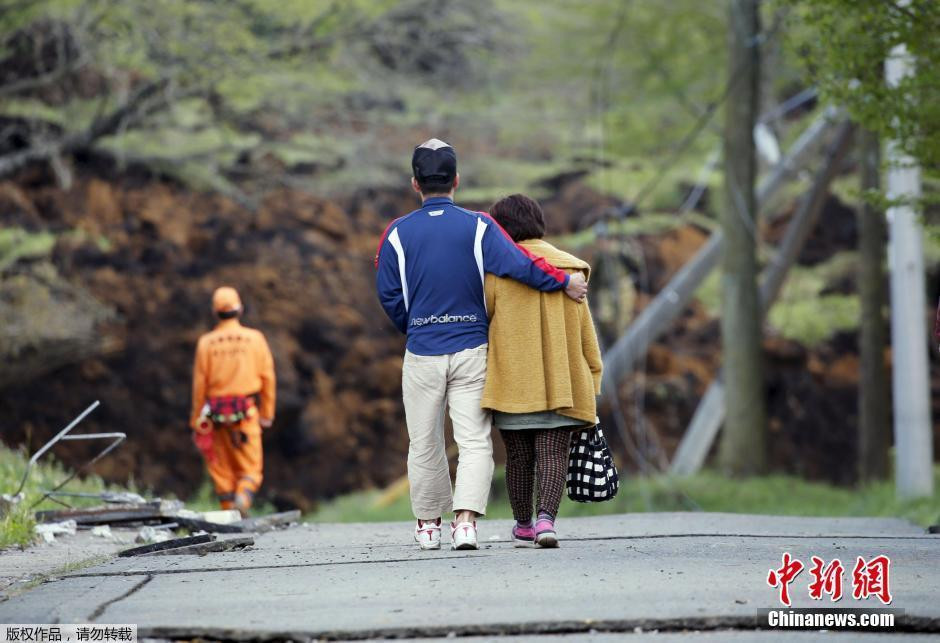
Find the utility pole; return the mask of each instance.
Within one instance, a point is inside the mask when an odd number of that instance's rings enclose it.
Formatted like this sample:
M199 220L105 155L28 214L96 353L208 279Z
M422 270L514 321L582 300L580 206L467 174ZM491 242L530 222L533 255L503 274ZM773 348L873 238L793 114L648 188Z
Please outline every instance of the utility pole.
M725 174L725 200L721 220L725 241L722 263L722 309L721 322L727 415L719 452L720 465L726 472L737 475L761 474L766 468L766 422L762 360L762 322L757 283L758 267L756 258L757 208L755 192L756 168L753 131L758 119L760 76L760 21L758 0L729 0L729 59L730 87L726 109L724 152Z
M888 374L885 361L888 331L885 310L888 302L886 284L886 256L887 230L883 212L866 201L862 201L858 217L859 241L859 264L857 273L860 303L860 320L859 339L861 370L858 394L859 430L858 439L858 475L861 482L888 478L889 464L890 431ZM861 187L863 191L880 190L880 144L877 134L869 130L861 130L859 140L859 148L861 164Z
M895 140L886 144L887 170L887 197L901 202L889 208L887 214L890 240L889 261L891 276L891 328L893 363L893 400L896 455L896 492L900 498L933 496L932 445L928 388L927 345L924 267L921 234L912 203L921 196L920 170L914 159L904 153ZM893 48L886 64L886 79L889 87L897 87L901 80L913 73L913 60L903 43Z

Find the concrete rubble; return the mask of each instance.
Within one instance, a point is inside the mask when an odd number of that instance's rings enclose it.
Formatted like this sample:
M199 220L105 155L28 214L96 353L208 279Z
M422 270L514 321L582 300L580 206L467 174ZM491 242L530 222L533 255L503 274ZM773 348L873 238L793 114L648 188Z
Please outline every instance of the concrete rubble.
M72 520L66 520L61 522L49 523L40 523L35 525L34 532L39 536L47 543L51 543L55 541L57 535L68 535L75 536L77 529L76 521Z
M110 539L114 539L114 536L109 525L101 525L91 528L91 534L98 537Z
M148 556L155 553L194 554L202 555L215 552L239 550L251 546L254 541L248 536L236 537L235 534L262 533L299 523L300 511L291 511L244 519L234 510L215 510L200 512L187 509L181 501L159 499L149 500L131 492L106 492L90 495L104 502L99 506L41 511L36 513L35 533L47 543L54 543L57 536L75 536L78 530L89 531L92 536L118 544L129 542L115 535L111 528L120 529L124 534L130 529L135 530L132 536L134 543L145 546L126 551L146 550ZM217 540L215 534L229 534L234 537ZM205 534L212 536L197 542L192 539Z

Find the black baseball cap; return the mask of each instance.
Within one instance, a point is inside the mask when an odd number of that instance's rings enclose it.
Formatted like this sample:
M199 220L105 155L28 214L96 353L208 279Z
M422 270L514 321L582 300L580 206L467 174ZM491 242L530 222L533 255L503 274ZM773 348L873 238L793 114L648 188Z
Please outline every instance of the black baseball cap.
M444 185L451 183L455 179L457 171L457 160L455 150L448 144L436 138L432 138L416 147L412 159L412 168L415 179L421 184Z

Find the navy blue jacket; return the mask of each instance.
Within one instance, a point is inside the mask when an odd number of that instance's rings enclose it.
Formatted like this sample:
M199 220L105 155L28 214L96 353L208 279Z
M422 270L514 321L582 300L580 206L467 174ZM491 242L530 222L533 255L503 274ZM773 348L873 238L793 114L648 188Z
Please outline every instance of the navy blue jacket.
M387 315L400 331L407 334L407 350L420 355L442 355L480 346L488 340L488 319L486 314L483 283L485 272L512 278L543 291L560 290L568 285L568 275L514 243L505 231L489 215L460 208L447 197L433 197L424 201L422 207L392 222L381 239L376 256L378 297Z

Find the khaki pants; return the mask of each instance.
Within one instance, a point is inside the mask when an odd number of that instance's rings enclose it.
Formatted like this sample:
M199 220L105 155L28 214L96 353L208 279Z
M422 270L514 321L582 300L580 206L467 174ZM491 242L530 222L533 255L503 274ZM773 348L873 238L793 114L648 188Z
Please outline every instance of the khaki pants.
M413 512L418 519L433 519L451 511L469 510L485 514L494 466L490 414L480 407L486 372L487 344L447 355L423 356L406 351L403 368L403 397L409 436L408 472ZM457 473L453 494L444 440L444 406L449 408L455 440L459 450Z

